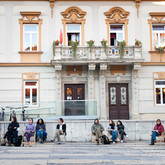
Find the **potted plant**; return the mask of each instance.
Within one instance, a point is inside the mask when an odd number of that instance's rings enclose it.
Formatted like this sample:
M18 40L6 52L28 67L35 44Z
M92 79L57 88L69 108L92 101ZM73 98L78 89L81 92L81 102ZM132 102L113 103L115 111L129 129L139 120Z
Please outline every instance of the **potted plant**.
M102 47L103 46L105 54L107 55L107 42L104 38L101 42Z
M155 46L154 48L156 53L152 52L151 50L150 54L151 52L151 61L154 62L162 62L162 59L164 62L165 58L165 53L163 53L165 48L165 47L159 46Z
M142 46L142 42L136 39L135 40L135 46L137 46L141 47Z
M72 54L74 59L76 59L76 53L78 44L79 46L79 41L75 40L77 41L69 41L69 44L71 44L72 50Z
M60 41L56 40L56 42L54 39L53 44L53 54L55 57L55 46L59 46Z
M92 48L93 46L95 41L91 40L90 40L86 42L88 44L90 51L91 54Z
M155 50L159 53L163 53L163 52L165 48L165 47L160 47L162 46L158 47L155 46Z
M120 57L121 59L124 55L124 49L126 45L126 44L125 40L121 41L117 41L117 45L119 46L120 53Z

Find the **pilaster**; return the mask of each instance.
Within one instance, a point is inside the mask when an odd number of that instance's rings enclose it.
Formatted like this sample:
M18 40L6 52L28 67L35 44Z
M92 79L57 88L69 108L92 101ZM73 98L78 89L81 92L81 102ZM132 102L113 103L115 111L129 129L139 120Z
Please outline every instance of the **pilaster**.
M141 64L139 63L135 63L132 70L132 119L139 119L139 105L138 100L139 102L139 98L138 95L139 97L138 86L139 81L138 77L139 79L138 73L141 67Z
M106 119L106 75L107 65L105 64L101 64L100 67L99 79L100 93L99 91L100 97L100 118L102 119Z

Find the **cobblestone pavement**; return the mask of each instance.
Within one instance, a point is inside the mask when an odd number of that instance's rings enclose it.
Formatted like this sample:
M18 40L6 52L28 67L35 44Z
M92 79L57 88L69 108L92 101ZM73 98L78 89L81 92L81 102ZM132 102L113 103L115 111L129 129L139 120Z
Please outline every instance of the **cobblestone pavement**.
M138 164L145 165L147 164L152 165L158 165L165 164L165 144L161 145L157 144L153 146L148 145L148 142L129 142L121 144L120 143L108 145L101 145L97 146L96 144L92 144L88 142L86 143L68 143L59 145L52 143L39 144L35 147L16 147L0 146L0 165L41 165L70 164L92 164L97 165L101 164L106 165L110 164L111 165L117 165L115 164L123 165L127 164L128 165L140 165Z

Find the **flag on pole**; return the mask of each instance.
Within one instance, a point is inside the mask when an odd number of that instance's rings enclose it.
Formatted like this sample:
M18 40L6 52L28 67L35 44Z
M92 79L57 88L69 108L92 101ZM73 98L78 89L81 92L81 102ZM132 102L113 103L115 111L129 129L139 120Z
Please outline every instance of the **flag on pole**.
M61 46L63 42L63 38L62 29L60 29L60 42Z

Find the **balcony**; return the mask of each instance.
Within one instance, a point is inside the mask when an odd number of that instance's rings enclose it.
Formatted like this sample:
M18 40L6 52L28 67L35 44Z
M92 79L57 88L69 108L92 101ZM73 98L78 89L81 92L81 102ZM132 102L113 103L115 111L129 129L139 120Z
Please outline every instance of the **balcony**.
M143 61L142 56L142 52L141 47L133 46L127 46L125 47L123 56L121 58L120 51L120 50L118 46L114 47L115 46L108 46L105 51L104 48L101 46L96 46L92 47L91 52L88 46L79 46L77 47L75 55L74 54L71 46L56 46L55 49L55 53L54 58L52 61L53 64L57 64L59 63L63 65L72 64L87 64L92 62L93 63L103 63L101 62L111 63L115 64L116 63L128 64L139 63Z

